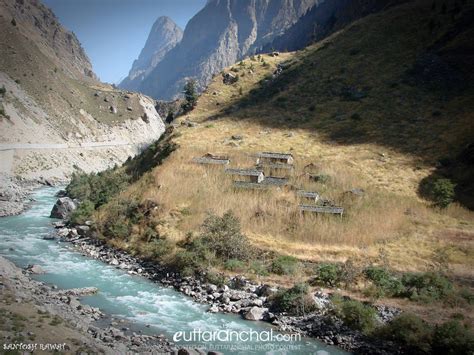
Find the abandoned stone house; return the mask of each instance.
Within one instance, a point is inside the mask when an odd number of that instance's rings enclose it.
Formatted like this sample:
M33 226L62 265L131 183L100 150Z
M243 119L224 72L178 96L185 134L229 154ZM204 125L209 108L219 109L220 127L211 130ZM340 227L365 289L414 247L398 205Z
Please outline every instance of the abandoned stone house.
M299 205L299 210L300 208L301 213L305 213L326 214L331 214L338 215L342 217L344 212L344 208L336 206L331 206L309 205Z
M257 154L257 159L256 164L261 166L266 165L281 165L283 164L292 165L294 161L292 154L286 153L261 152L263 153L261 153Z
M220 156L214 155L210 153L208 153L200 157L193 158L193 162L200 164L217 165L227 165L231 162L230 161L229 157L225 156Z
M316 203L320 199L320 195L316 192L312 192L300 190L298 191L297 192L297 196L301 198L299 199L305 200Z
M234 181L245 182L257 183L261 183L265 178L264 174L262 171L255 169L244 169L234 168L230 168L225 170L226 173L234 176Z

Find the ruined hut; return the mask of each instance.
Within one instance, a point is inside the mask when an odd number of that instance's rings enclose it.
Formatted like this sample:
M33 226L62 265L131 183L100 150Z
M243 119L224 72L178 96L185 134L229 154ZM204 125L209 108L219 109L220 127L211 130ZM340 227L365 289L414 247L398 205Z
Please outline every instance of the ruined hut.
M309 212L309 213L324 214L331 214L338 215L341 217L343 216L344 208L335 206L330 206L308 205L299 205L299 208L302 213Z
M298 192L297 190L297 195L300 199L305 200L309 201L307 202L312 202L316 203L320 199L320 195L316 192L312 192L300 190Z
M229 168L225 170L226 173L231 175L234 176L234 181L244 182L257 183L261 183L265 178L264 174L262 171L255 169L247 169L233 168Z
M261 152L263 153L261 153L257 154L257 160L256 164L259 165L292 165L294 161L293 155L288 153Z
M193 158L193 162L198 163L196 164L215 165L227 165L231 162L230 161L229 157L225 156L220 156L214 155L210 153L208 153L200 157Z

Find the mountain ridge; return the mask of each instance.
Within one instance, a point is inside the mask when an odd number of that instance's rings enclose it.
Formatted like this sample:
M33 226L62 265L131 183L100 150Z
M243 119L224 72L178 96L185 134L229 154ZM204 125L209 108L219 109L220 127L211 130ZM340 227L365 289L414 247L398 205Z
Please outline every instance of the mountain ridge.
M175 97L180 93L185 82L190 78L196 79L199 88L203 89L216 73L246 56L252 54L261 46L281 33L290 26L312 6L319 0L239 0L212 0L187 23L181 42L166 55L162 60L139 85L138 90L153 97L161 99L170 99Z
M154 69L167 53L177 45L181 40L183 35L183 31L172 19L167 16L160 16L154 23L148 37L146 42L137 59L133 62L132 67L127 77L120 82L119 86L125 89L134 91L138 89L140 82Z

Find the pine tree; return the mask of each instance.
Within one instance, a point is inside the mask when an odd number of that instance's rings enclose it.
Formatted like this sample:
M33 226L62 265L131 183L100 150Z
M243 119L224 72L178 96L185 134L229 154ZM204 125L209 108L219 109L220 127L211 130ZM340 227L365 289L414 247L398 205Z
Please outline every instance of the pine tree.
M196 84L195 80L191 79L185 84L183 94L184 92L185 101L182 105L182 108L185 113L190 111L196 106L197 102L198 96L196 88Z

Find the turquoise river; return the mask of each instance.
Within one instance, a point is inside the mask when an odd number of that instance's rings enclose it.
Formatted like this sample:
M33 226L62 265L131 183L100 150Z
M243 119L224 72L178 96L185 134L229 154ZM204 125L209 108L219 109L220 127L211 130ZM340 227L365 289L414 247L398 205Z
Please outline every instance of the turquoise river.
M34 201L29 209L20 215L0 218L0 254L22 268L30 264L40 264L47 272L34 278L56 286L61 289L93 286L99 289L98 294L81 298L81 302L99 308L108 316L126 319L133 327L147 333L163 334L172 340L176 333L188 334L197 328L208 333L224 329L247 332L252 331L279 334L272 326L264 322L248 322L235 315L207 313L208 306L200 304L174 290L152 282L142 277L130 275L114 267L84 256L72 249L70 244L42 238L54 233L49 214L55 200L56 188L41 188L33 194ZM222 341L206 341L202 339L192 344L208 350L215 350L227 354L327 354L338 355L346 353L336 348L327 346L313 339L302 338L296 341L243 341L239 343ZM188 347L191 343L180 339L177 344Z

